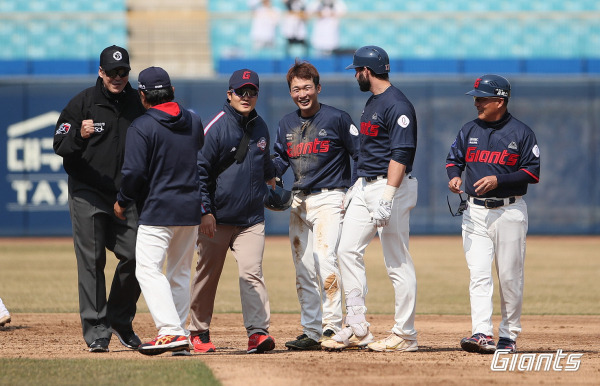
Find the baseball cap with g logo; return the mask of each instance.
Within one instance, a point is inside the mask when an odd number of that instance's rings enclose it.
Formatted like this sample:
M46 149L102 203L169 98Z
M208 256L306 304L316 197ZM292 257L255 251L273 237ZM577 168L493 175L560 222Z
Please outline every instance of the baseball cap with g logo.
M104 49L100 56L100 67L106 72L121 67L130 70L129 57L127 50L118 46L114 45Z
M257 73L251 70L247 69L241 69L234 72L231 76L229 82L229 89L238 89L244 86L248 86L249 85L255 87L258 91L259 87L259 78Z

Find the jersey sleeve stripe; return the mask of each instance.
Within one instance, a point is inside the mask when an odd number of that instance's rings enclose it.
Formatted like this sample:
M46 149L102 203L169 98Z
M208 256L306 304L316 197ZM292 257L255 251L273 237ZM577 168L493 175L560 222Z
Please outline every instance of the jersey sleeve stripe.
M533 178L534 178L536 182L539 182L539 177L537 176L525 169L520 169L522 170L528 174Z
M212 126L215 123L224 115L226 114L224 113L226 112L222 111L216 116L208 123L204 129L204 133L205 135Z
M448 164L446 164L446 168L450 167L457 166L456 164L450 163Z

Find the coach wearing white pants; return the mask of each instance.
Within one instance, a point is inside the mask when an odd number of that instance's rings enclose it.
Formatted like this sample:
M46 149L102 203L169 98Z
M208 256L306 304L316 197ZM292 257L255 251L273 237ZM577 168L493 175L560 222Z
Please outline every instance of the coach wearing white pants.
M136 247L136 274L143 294L158 331L158 336L153 340L139 346L139 353L153 356L170 350L179 353L189 353L189 332L183 327L189 313L191 268L198 229L202 214L199 179L201 169L197 168L197 157L204 142L203 127L199 117L174 102L174 89L171 85L169 76L161 67L150 67L140 72L138 90L143 104L148 111L133 122L127 133L122 185L114 207L115 216L123 219L124 208L135 203L141 206ZM161 272L166 260L166 276Z
M521 329L520 322L523 294L525 249L528 224L527 206L522 196L527 193L528 184L539 182L540 154L535 135L529 127L511 115L507 109L512 88L507 79L498 75L488 74L476 79L472 90L466 93L474 97L474 105L477 110L477 118L463 125L450 149L446 162L446 168L449 179L448 187L450 191L459 195L466 192L468 200L462 223L463 246L470 274L470 293L472 324L472 335L461 340L461 346L464 351L485 354L503 350L513 353L517 352L516 341ZM497 345L494 340L492 320L493 290L492 265L495 260L500 287L502 321L499 328L499 337ZM464 192L461 187L464 170Z

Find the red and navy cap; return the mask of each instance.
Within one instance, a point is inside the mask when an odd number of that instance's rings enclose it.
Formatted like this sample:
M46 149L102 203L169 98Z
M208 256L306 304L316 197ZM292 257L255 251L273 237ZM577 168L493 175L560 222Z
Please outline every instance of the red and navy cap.
M254 86L258 91L259 87L259 77L257 73L251 70L247 69L241 69L234 72L231 76L229 80L229 89L236 89L240 88L244 86Z

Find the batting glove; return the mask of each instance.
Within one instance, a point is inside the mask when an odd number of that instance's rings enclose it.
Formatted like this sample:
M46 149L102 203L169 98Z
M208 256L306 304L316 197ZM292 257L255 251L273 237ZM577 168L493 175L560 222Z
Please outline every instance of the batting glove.
M392 201L388 201L380 200L379 205L372 214L372 217L377 227L383 227L388 225L391 216L392 208Z

